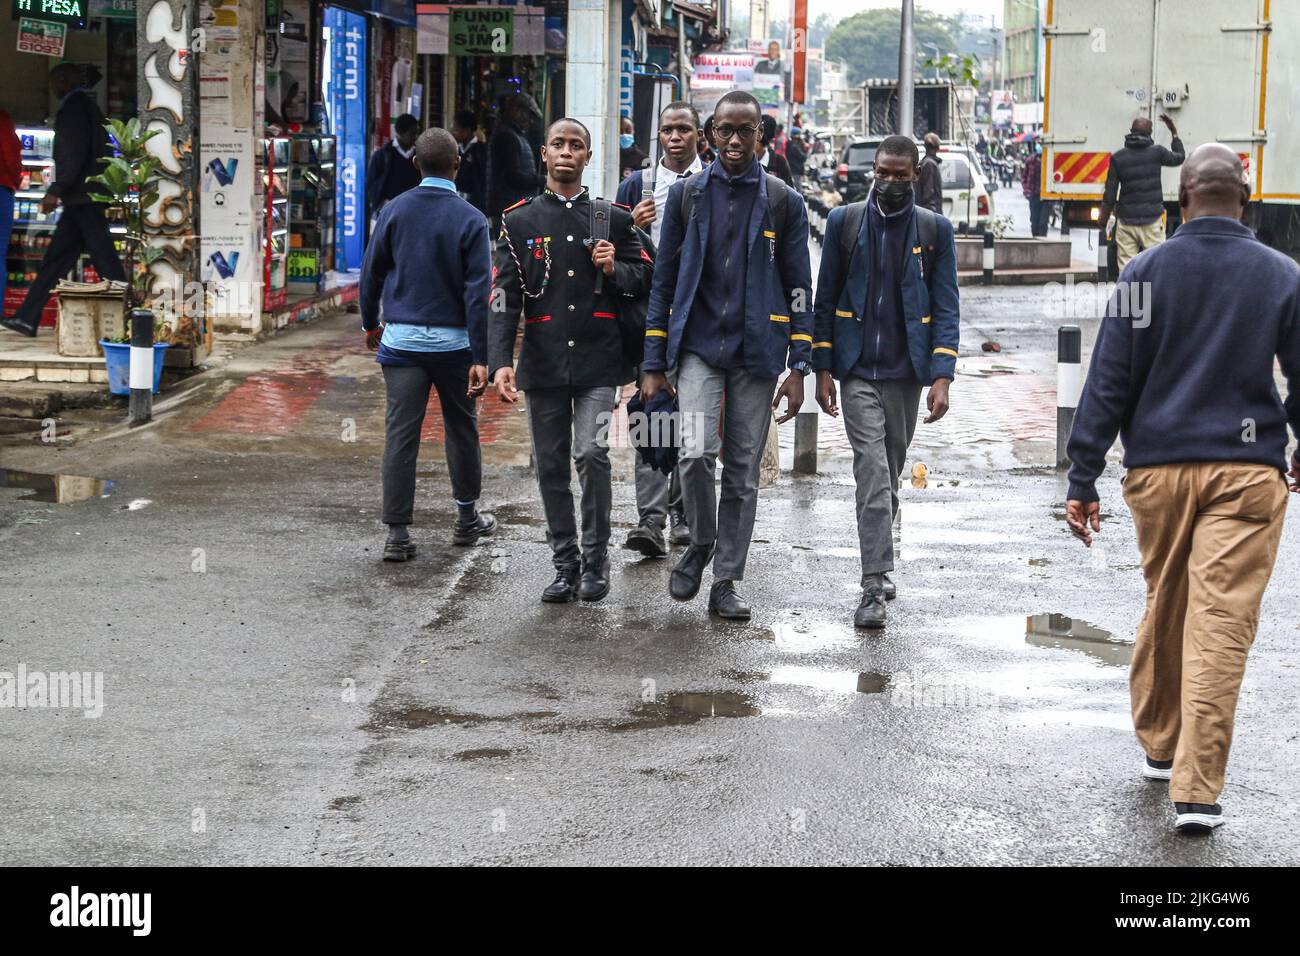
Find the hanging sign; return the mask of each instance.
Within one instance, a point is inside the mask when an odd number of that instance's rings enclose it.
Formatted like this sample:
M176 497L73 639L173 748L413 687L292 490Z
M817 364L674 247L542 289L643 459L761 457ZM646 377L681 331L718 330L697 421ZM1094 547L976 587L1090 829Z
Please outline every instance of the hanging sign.
M53 57L62 57L66 39L67 27L66 23L57 23L23 17L19 21L19 27L17 41L17 52L41 54Z

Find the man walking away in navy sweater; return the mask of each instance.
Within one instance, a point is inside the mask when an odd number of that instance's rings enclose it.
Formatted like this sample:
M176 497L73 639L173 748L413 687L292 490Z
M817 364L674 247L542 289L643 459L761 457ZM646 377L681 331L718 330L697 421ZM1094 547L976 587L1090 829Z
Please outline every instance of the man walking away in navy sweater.
M1225 146L1210 143L1194 150L1182 170L1179 193L1184 223L1172 238L1133 259L1123 271L1099 332L1068 448L1071 462L1066 520L1086 546L1101 524L1096 483L1118 431L1124 444L1124 496L1133 516L1147 587L1147 607L1137 634L1130 676L1134 726L1146 756L1141 774L1151 780L1168 780L1179 832L1204 832L1224 822L1217 799L1223 786L1238 694L1279 542L1286 506L1286 426L1300 436L1300 265L1261 244L1239 220L1250 194L1239 157ZM1285 405L1273 384L1275 356L1289 385ZM1289 489L1300 492L1300 464L1292 454Z
M454 181L459 161L457 142L448 131L436 128L425 131L415 143L415 159L423 178L417 187L400 195L382 209L362 266L360 306L368 347L377 351L387 389L386 443L383 464L383 520L390 528L382 558L402 562L416 555L407 527L412 523L417 461L422 427L431 387L437 390L445 428L447 464L458 512L452 543L467 546L496 529L493 515L476 511L481 488L481 462L476 401L486 388L487 325L491 276L490 244L485 216L457 195ZM381 300L384 324L379 323Z

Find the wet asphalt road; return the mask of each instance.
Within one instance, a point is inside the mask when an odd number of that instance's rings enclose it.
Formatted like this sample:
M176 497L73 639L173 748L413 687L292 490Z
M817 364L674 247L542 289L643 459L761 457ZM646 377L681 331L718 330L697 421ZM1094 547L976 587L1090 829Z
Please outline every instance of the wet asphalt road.
M764 490L744 590L756 612L748 625L709 621L702 598L678 605L666 597L668 565L616 551L612 595L599 605L543 606L536 599L552 574L518 420L505 420L490 454L484 499L502 521L498 536L471 549L450 548L443 471L432 452L420 490L415 563L379 564L378 475L382 389L372 364L351 354L354 317L339 317L241 352L155 427L111 438L113 416L83 412L60 448L13 440L0 448L0 466L112 478L108 495L66 505L27 501L0 487L1 668L103 671L103 717L49 709L1 710L0 854L8 863L1047 863L1295 864L1300 738L1295 729L1297 527L1291 516L1244 687L1224 801L1230 823L1208 840L1175 838L1162 785L1143 782L1127 712L1127 654L1143 596L1131 523L1112 467L1101 486L1107 520L1100 547L1085 553L1060 520L1064 486L1051 470L1041 386L1053 376L1055 329L1037 311L1035 289L965 290L963 361L949 421L919 434L916 453L931 469L923 489L904 482L897 599L883 634L854 632L858 571L848 460L826 421L822 474ZM288 360L319 399L274 435L241 432L238 416L202 423L250 378L278 393L277 369ZM618 539L634 517L627 453L617 452L615 518ZM993 414L1003 433L1023 423L1020 440L981 438ZM300 355L333 349L328 363L306 373ZM339 417L352 415L359 441L340 441ZM1002 354L979 353L981 334L1002 342Z

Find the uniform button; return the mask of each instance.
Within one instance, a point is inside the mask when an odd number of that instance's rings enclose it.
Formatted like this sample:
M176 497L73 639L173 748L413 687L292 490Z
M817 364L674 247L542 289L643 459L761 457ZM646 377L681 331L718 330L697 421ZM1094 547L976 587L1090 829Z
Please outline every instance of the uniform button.
M568 306L568 310L572 312L573 311L575 311L575 305L571 304L569 305Z
M567 241L573 241L573 235L569 235L566 237Z
M572 208L572 202L566 202L566 208Z
M575 344L573 340L569 340L567 344L568 344L568 347L573 348Z
M570 269L567 273L569 277L573 277L575 274L574 270Z

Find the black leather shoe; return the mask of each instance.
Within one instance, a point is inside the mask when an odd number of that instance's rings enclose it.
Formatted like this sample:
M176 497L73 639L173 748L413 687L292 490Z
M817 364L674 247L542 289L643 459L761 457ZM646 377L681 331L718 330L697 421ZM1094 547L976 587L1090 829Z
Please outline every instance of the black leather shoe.
M724 580L716 582L712 585L708 603L709 611L727 619L742 620L748 620L751 615L751 608L737 593L732 581Z
M392 562L401 562L412 560L416 554L416 545L409 537L398 539L390 538L385 543L382 560Z
M603 554L591 560L584 559L582 569L578 594L579 598L584 601L593 602L601 600L608 594L610 587L609 573L610 565L610 560L607 554Z
M29 326L22 323L13 318L2 318L0 321L0 326L30 338L36 337L37 333L37 328L33 326Z
M883 583L883 593L886 601L891 601L895 599L897 594L896 586L887 573L882 575Z
M572 566L558 569L556 579L543 592L542 601L549 603L568 603L577 600L580 571L579 566Z
M885 599L883 589L877 586L865 589L859 606L854 614L854 626L858 628L867 628L876 629L883 628L886 623Z
M654 558L666 557L667 553L663 532L659 527L642 525L631 530L627 536L624 547L639 553L645 557Z
M458 521L453 533L453 544L460 546L471 545L481 537L492 535L496 527L495 517L489 512L478 512L473 522L463 523Z
M677 600L686 601L693 599L697 595L701 585L703 572L713 555L713 545L703 546L691 545L685 552L671 573L669 590L672 597Z
M690 537L689 528L682 513L674 513L670 515L668 540L671 546L686 546L690 544Z

